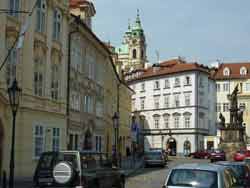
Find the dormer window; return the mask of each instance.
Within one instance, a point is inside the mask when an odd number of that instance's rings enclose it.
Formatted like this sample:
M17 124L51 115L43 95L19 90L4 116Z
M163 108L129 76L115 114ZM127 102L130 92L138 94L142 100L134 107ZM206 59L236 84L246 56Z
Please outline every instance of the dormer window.
M230 71L228 67L226 67L225 69L224 67L223 74L225 76L229 76L230 75Z
M246 75L247 74L247 70L246 67L241 67L240 70L240 75Z

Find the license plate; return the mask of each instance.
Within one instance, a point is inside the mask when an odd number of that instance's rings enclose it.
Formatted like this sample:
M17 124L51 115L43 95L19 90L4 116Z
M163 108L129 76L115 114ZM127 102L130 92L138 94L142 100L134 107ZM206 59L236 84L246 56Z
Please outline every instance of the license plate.
M53 182L53 178L39 178L39 182L42 183L52 183Z

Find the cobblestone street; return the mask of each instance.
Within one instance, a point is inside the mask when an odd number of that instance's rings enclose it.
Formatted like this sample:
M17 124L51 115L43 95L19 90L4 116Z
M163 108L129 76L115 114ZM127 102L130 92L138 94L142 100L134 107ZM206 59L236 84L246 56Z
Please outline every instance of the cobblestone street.
M169 166L164 168L147 168L138 170L136 174L127 179L126 186L126 188L141 188L139 187L148 188L161 188L169 171L169 169L179 164L188 163L197 163L195 162L202 163L206 163L209 161L207 160L187 159L176 159L178 160L173 160L169 162Z

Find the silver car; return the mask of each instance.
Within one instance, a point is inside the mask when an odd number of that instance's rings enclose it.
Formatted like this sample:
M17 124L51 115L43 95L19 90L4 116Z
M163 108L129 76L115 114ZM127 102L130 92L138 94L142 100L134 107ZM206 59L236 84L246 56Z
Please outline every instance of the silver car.
M161 151L155 150L157 151L149 151L144 153L144 163L145 167L150 166L160 166L165 167L166 163L166 159L162 151Z
M237 179L230 169L226 167L213 164L199 164L194 163L190 164L186 164L180 165L170 170L170 172L165 181L163 188L188 188L192 187L201 188L241 188L239 187Z

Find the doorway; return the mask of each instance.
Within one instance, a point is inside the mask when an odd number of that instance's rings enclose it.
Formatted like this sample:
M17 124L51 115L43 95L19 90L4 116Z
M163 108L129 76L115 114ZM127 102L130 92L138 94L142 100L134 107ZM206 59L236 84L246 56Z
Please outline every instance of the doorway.
M177 151L177 147L176 140L173 138L169 138L167 141L167 150L170 156L176 156Z

